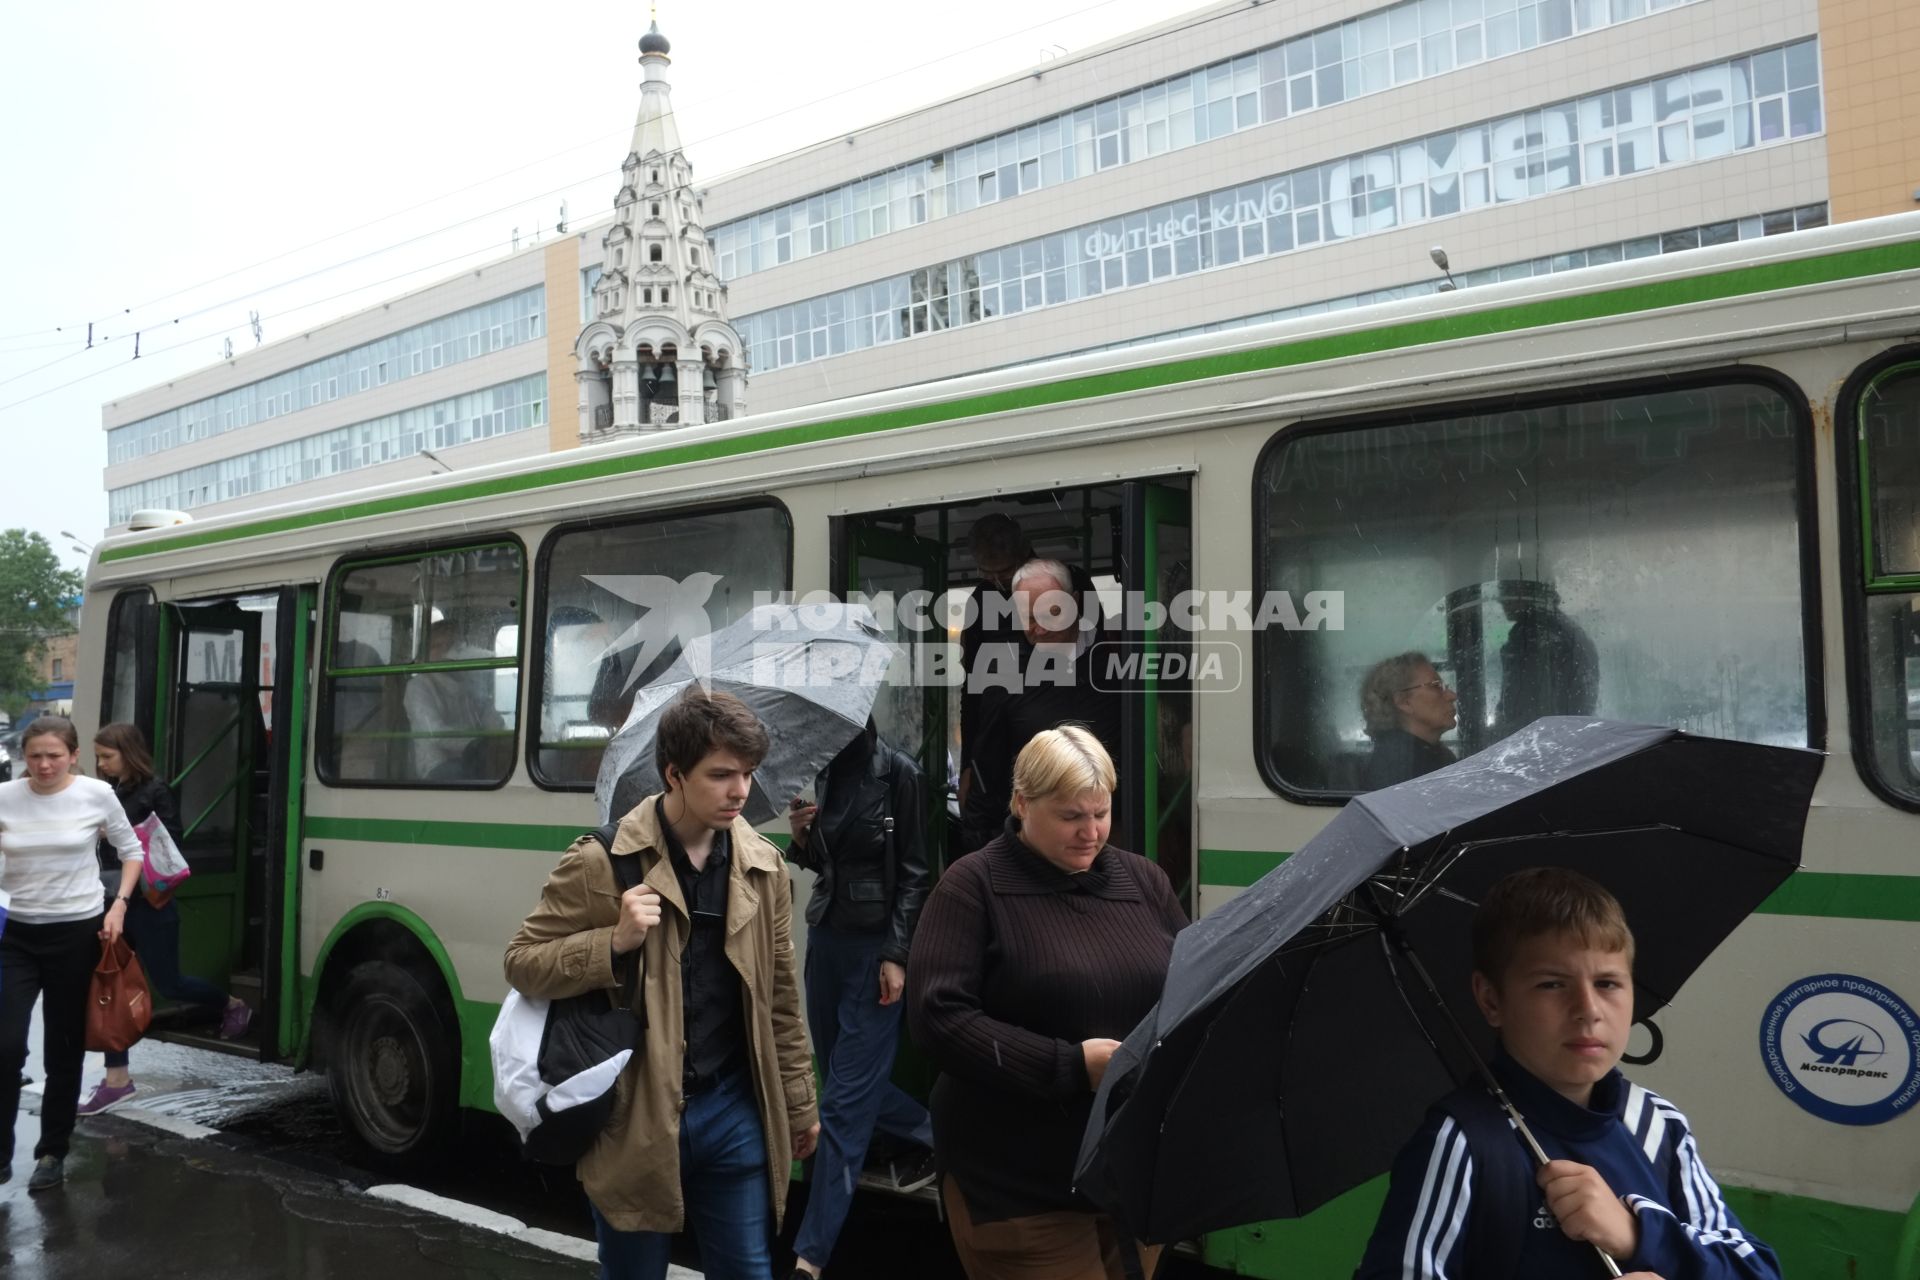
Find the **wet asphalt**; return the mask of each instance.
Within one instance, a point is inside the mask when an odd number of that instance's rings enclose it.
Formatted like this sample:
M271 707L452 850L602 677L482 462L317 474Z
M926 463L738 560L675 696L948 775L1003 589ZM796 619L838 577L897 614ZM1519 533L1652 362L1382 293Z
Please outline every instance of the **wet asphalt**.
M38 1131L38 1093L23 1096L11 1181L0 1188L0 1272L27 1280L99 1280L104 1275L259 1277L457 1276L527 1278L594 1276L598 1268L578 1256L592 1238L586 1201L571 1173L520 1160L510 1127L496 1116L470 1114L452 1149L430 1167L403 1171L376 1167L360 1157L334 1120L323 1078L198 1048L147 1040L133 1049L132 1068L139 1090L125 1109L80 1121L67 1164L67 1183L58 1191L30 1196L25 1188ZM835 1280L965 1280L946 1232L931 1202L863 1191L857 1196L830 1271ZM369 1194L400 1183L504 1217L532 1234L484 1230ZM805 1189L794 1187L775 1273L786 1276L792 1238L805 1207ZM1163 1280L1212 1280L1225 1274L1170 1256L1159 1271ZM99 1055L88 1055L82 1099L104 1073ZM696 1243L683 1236L675 1262L697 1270ZM39 1030L36 1016L27 1071L37 1082ZM548 1232L575 1257L535 1246ZM185 1138L155 1124L205 1135Z

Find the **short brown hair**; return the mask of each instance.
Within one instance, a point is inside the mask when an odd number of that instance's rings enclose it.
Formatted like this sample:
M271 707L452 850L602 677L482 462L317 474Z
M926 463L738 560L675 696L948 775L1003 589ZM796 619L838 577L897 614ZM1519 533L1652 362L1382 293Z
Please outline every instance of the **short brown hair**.
M122 771L115 784L122 787L136 786L154 777L155 771L152 756L144 735L138 727L130 723L116 722L101 727L94 736L93 743L96 748L104 746L116 752L121 759Z
M1634 940L1620 904L1607 889L1583 874L1562 867L1538 867L1511 873L1494 884L1482 897L1472 919L1471 938L1474 969L1496 985L1503 980L1516 952L1523 941L1546 934L1564 933L1577 936L1583 945L1595 950L1624 952L1630 970L1634 953Z
M79 745L77 732L70 719L60 716L47 715L38 717L31 721L20 738L21 748L23 752L31 739L42 736L54 736L60 739L71 753L77 754Z
M707 755L723 750L738 756L750 769L757 768L770 748L766 729L742 699L724 692L707 692L696 684L689 687L662 712L656 736L655 763L663 784L672 789L666 778L669 765L686 775Z

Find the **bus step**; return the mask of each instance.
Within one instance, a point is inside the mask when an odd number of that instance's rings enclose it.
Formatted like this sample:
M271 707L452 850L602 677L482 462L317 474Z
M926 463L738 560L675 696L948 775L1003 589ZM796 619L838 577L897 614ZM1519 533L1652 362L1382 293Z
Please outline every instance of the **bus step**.
M149 1038L232 1055L257 1059L261 1057L258 1032L252 1031L240 1040L223 1040L218 1036L216 1028L208 1026L149 1030Z

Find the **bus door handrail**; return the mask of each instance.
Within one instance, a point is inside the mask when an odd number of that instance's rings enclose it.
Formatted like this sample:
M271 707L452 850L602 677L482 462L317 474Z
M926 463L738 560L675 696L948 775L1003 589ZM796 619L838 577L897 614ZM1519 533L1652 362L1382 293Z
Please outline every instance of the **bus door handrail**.
M180 769L172 781L175 787L180 786L212 753L224 740L227 735L239 727L243 718L244 703L235 710L231 719L213 736L205 747L190 761Z

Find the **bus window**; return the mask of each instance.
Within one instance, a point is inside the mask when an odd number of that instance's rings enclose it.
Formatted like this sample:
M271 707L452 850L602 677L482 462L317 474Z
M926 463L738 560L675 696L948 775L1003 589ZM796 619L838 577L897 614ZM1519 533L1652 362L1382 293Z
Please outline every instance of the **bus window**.
M135 723L151 738L153 727L147 709L151 703L151 656L155 632L155 612L152 592L144 587L120 592L114 599L109 617L101 723ZM149 696L141 697L143 677ZM142 671L143 658L149 669Z
M624 722L636 689L661 675L679 655L682 641L745 616L761 593L775 595L790 586L791 526L785 510L771 504L736 509L673 514L561 528L549 537L542 552L539 737L531 753L531 771L540 786L564 790L592 789L607 740Z
M318 756L322 778L333 784L427 787L497 786L512 772L516 723L523 556L517 544L499 543L344 565L334 574L323 701L325 709Z
M1867 386L1860 399L1861 431L1868 522L1865 680L1861 682L1869 702L1864 714L1870 737L1869 767L1884 788L1920 802L1920 364L1906 363L1890 368Z
M1486 412L1287 432L1271 444L1260 465L1259 581L1299 603L1308 591L1341 592L1343 627L1265 628L1259 658L1260 755L1268 781L1291 792L1349 794L1392 784L1478 750L1546 714L1591 714L1764 743L1806 745L1810 739L1802 548L1802 417L1775 387L1756 381L1503 406Z

